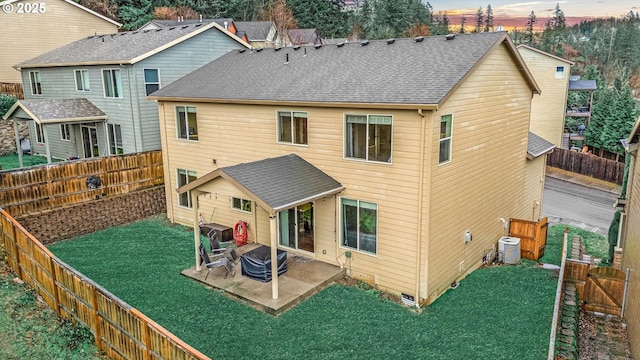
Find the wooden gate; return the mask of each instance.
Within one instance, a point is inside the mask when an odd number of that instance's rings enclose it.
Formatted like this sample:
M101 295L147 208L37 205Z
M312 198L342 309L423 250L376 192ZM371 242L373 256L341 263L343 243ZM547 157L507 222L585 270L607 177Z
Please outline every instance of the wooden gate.
M624 292L625 278L625 272L611 267L595 267L588 272L585 283L583 304L583 308L588 311L594 311L619 316L621 316L622 302Z
M521 256L523 258L536 261L543 256L546 245L548 222L547 216L536 222L510 218L509 231L509 236L520 238Z

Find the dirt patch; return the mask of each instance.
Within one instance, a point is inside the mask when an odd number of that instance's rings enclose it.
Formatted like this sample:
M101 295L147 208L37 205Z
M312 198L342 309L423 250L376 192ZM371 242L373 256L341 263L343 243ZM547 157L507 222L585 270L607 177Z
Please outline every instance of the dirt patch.
M598 360L602 359L619 360L633 360L631 353L629 343L628 332L623 326L619 318L605 315L599 315L581 310L579 324L578 351L580 360Z
M372 291L377 293L383 299L403 305L406 305L402 301L400 296L381 290L376 287L369 284L361 280L356 279L346 276L336 281L337 283L348 286L352 286L360 288L366 291Z

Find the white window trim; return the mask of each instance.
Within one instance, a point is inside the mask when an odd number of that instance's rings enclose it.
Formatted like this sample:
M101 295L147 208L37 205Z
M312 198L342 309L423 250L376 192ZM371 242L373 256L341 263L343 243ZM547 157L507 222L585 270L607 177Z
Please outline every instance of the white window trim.
M179 136L179 129L178 124L179 120L178 111L178 107L181 107L185 108L185 112L186 112L188 107L192 107L196 109L196 123L198 123L198 107L193 105L175 105L174 108L175 123L176 135L176 139L180 141L199 142L199 138L194 140L189 138L188 127L188 119L184 119L186 120L187 132L187 138L183 138ZM199 135L199 129L198 132L196 135Z
M339 248L347 251L351 251L355 252L359 254L365 255L377 258L378 256L379 244L380 240L379 235L380 231L380 226L379 222L380 216L379 204L376 202L357 199L353 197L340 196L338 197L339 217L339 224L340 228L338 236ZM376 205L376 240L375 253L360 250L360 243L358 238L358 249L356 249L342 245L343 242L342 233L343 210L342 201L343 198L350 200L358 201L358 205L362 201L374 204Z
M29 71L29 81L31 89L31 95L43 95L42 86L42 81L40 71ZM40 93L36 93L34 86L34 82L32 78L32 76L35 76L35 74L38 74L38 84L40 84Z
M440 166L448 164L452 162L453 153L452 150L453 139L454 117L453 113L449 113L451 114L445 114L440 116L440 120L438 124L440 125L443 116L451 115L451 134L450 136L446 138L440 139L439 134L439 127L438 130L438 160L439 160L440 150L440 143L444 140L448 139L450 140L449 145L449 158L447 161L441 162L439 161L438 166Z
M72 130L71 125L66 123L62 123L61 125L60 123L60 130L61 140L64 141L70 142L71 140L72 134ZM69 138L68 139L64 137L65 133L64 129L66 128L68 131Z
M43 125L40 124L36 122L34 122L35 125L36 141L37 144L45 144L46 142L46 140L44 132ZM38 130L39 128L40 130L40 131ZM41 140L43 141L38 141Z
M188 179L189 177L189 173L193 173L196 178L197 178L197 174L196 172L191 170L183 169L176 168L176 182L177 188L178 188L185 185L189 183ZM187 178L187 183L182 185L179 185L179 181L180 173L181 170L186 172ZM180 198L181 194L176 194L177 196L177 204L179 208L186 209L193 209L193 204L189 204L192 206L186 206L181 204L180 202ZM191 203L191 193L189 190L187 193L188 199L188 203Z
M122 128L121 124L111 124L107 123L107 140L109 143L109 151L110 155L120 155L124 154L124 140L119 148L117 145L117 140L115 134L116 133L111 134L111 128L114 132L116 126L120 126L121 135L122 137ZM112 135L115 143L113 147L116 149L116 153L112 153L111 150L112 145L110 141L111 137ZM122 153L120 154L117 153L117 149L122 149Z
M362 162L370 164L389 165L393 165L394 129L394 119L392 114L383 114L373 113L369 114L355 113L343 113L343 140L342 144L343 148L342 151L344 160ZM345 147L347 139L347 126L346 117L350 115L355 116L367 116L367 127L369 123L369 116L387 116L391 117L391 138L390 161L387 162L371 160L352 157L347 157L346 154ZM367 133L367 145L368 143L368 131ZM368 149L367 151L367 158L368 156Z
M123 90L124 86L122 84L122 73L121 69L117 68L104 68L102 69L101 70L101 80L102 84L103 96L106 99L123 99ZM119 71L120 75L120 84L122 87L122 89L120 89L120 93L118 97L113 96L107 96L105 87L104 74L105 71Z
M162 88L161 81L160 69L158 68L143 68L143 73L144 91L146 96L146 86L149 84L157 84L158 86L158 90ZM145 76L145 70L156 70L158 75L158 81L157 83L153 82L147 82Z
M253 201L246 199L232 196L231 198L230 196L230 203L231 209L239 212L251 214L253 213ZM234 207L233 200L236 199L240 199L241 201L241 208L242 206L242 202L245 201L250 203L251 207L251 211L247 211Z
M565 76L565 72L566 70L564 66L556 66L555 74L555 78L558 79L563 79ZM559 68L562 68L562 71L558 71Z
M92 91L91 90L89 79L88 69L74 69L74 80L75 84L76 92L80 92L84 93ZM85 72L87 76L87 83L89 86L89 88L88 89L78 90L77 78L77 74L79 73L82 74L82 72ZM84 86L84 82L83 80L83 84ZM84 80L84 79L85 78L81 79Z
M303 147L309 147L309 115L308 111L296 110L276 110L276 142L279 144L296 146ZM308 116L306 117L307 121L307 144L299 144L294 142L294 135L293 126L294 128L293 113L295 112L304 113ZM288 112L291 113L291 121L292 123L291 128L292 138L291 142L282 141L279 139L280 135L280 122L279 113L284 113Z

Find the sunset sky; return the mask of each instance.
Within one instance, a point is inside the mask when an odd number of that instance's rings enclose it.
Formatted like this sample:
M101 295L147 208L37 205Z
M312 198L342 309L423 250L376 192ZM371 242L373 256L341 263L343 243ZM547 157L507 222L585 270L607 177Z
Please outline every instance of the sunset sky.
M459 19L462 13L467 17L467 26L473 23L473 18L480 6L485 11L488 4L492 7L496 25L502 25L509 28L513 27L524 28L529 14L534 11L539 26L543 26L546 19L551 16L556 5L558 3L566 18L569 25L576 23L585 18L610 17L622 17L630 11L640 11L640 0L576 0L554 1L523 1L523 2L503 0L429 0L435 13L446 12L450 19L451 25L459 25Z

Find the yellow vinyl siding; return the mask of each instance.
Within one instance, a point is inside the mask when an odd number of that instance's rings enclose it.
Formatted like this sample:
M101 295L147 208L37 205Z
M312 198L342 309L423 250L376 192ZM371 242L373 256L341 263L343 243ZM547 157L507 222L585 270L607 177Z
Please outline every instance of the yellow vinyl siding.
M627 228L623 252L623 263L622 270L631 269L627 297L627 301L625 313L625 318L628 328L630 341L633 354L640 354L640 162L637 155L634 157L635 163L633 174L629 174L629 180L632 180L631 189L629 196L627 208L628 213L627 224Z
M480 265L485 250L490 249L505 232L499 218L526 217L530 212L525 200L525 170L531 91L512 62L505 48L501 46L491 53L435 115L431 123L433 136L430 140L434 154L438 153L440 115L453 114L452 154L450 163L439 165L437 156L433 157L430 167L432 174L430 189L430 213L429 236L423 250L428 253L428 279L422 281L422 287L426 289L429 300L433 300L471 270ZM469 243L465 243L464 234L469 229L474 239ZM464 268L462 273L459 268L464 260Z
M0 20L4 41L0 42L0 82L21 82L20 72L15 70L12 66L39 55L85 37L97 34L117 33L118 29L114 24L64 1L60 0L50 1L21 1L12 3L14 10L10 13L0 12ZM18 3L30 3L34 4L45 3L46 9L43 14L17 14Z
M530 130L534 133L559 147L562 147L562 137L564 130L564 117L566 110L567 95L570 72L570 64L568 63L526 48L519 48L520 53L541 89L541 94L534 96L532 101L531 120ZM555 79L556 69L559 65L564 67L564 77L560 79Z
M167 153L165 169L167 177L174 177L175 168L194 170L201 176L217 168L293 153L297 154L334 178L347 188L343 195L348 198L372 202L378 204L378 250L376 256L353 252L352 269L354 273L373 278L378 275L379 286L413 293L415 285L415 258L418 161L420 118L416 111L392 111L261 106L241 106L221 104L193 104L197 109L199 142L179 141L176 137L174 107L183 103L164 102L160 105L163 139ZM393 116L393 164L372 163L343 158L344 113L369 114L385 114ZM304 111L308 113L309 142L308 146L280 144L276 142L276 114L277 110ZM337 263L336 244L339 234L334 220L339 207L334 203L330 211L319 212L322 207L316 202L315 220L317 224L330 224L331 231L316 231L316 255L323 261ZM168 202L168 217L174 221L191 226L193 215ZM258 230L258 242L268 243L268 226L264 230L259 219ZM168 191L175 193L175 179L167 183ZM327 255L321 254L326 247ZM340 248L341 253L348 249Z
M523 220L538 221L541 215L542 199L543 195L545 171L546 167L546 160L547 156L546 154L531 160L527 160L525 168L526 172L525 178L526 184L526 190L525 205L528 205L530 210L528 217L522 218Z

